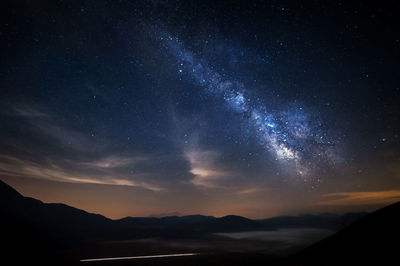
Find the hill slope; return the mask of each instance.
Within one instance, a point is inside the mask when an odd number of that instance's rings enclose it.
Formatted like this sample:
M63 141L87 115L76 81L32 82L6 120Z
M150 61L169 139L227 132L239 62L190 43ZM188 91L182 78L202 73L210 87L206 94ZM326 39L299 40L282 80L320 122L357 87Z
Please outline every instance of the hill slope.
M294 265L395 265L398 261L399 244L400 234L400 202L393 204L368 215L352 224L334 235L308 248L293 258L295 262Z
M100 233L109 228L111 224L111 220L100 215L96 214L91 214L79 209L74 208L64 204L44 203L38 200L32 198L24 197L12 188L3 182L0 182L0 210L3 216L2 223L8 224L9 232L17 232L24 228L36 237L45 240L50 240L54 241L61 240L65 243L66 240L80 240L84 238L96 238Z

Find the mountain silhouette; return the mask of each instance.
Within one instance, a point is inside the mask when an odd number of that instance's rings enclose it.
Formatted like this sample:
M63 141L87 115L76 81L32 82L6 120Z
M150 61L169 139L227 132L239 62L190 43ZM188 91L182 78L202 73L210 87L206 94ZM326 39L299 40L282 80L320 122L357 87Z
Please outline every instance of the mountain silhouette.
M179 239L197 239L223 232L236 232L274 230L285 228L323 228L337 231L367 214L357 213L340 216L331 214L313 215L286 216L254 220L239 216L231 215L218 218L211 216L198 215L178 216L171 216L159 218L151 217L128 217L117 220L112 220L101 215L87 212L64 204L44 203L33 198L25 197L4 182L0 181L0 211L2 215L2 239L6 246L4 254L11 260L18 260L19 264L30 263L35 260L40 261L41 265L54 263L53 260L58 260L57 264L61 265L60 257L66 265L73 264L70 257L64 257L62 250L81 245L89 245L100 242L150 238ZM305 251L301 258L306 259L309 251ZM332 242L339 242L340 238L334 237ZM317 246L314 249L326 250ZM350 229L358 234L356 229ZM362 222L361 227L366 227ZM326 245L322 243L322 247Z
M256 230L275 230L281 228L302 227L323 228L337 230L365 215L365 213L357 213L343 216L335 215L314 215L284 216L265 219L254 220L235 215L230 215L218 218L211 216L198 215L178 216L171 216L158 218L154 217L128 217L117 220L112 220L98 214L93 214L64 204L44 203L38 200L23 196L4 182L0 181L1 211L9 222L15 224L23 224L31 229L39 232L42 238L50 240L84 240L113 239L176 235L177 230L182 236L201 233L251 231Z
M32 198L24 197L11 187L2 181L0 183L0 206L2 235L3 249L4 255L2 259L10 265L23 265L29 263L40 262L40 265L48 265L52 264L60 258L59 250L80 242L87 238L94 237L109 224L110 220L100 215L90 214L84 211L62 204L48 204ZM70 258L65 257L60 261L56 263L59 265L69 265L71 261Z
M32 234L43 240L56 241L60 240L64 244L69 241L86 239L91 238L95 238L104 230L109 229L111 224L111 220L100 215L96 214L91 214L79 209L74 208L64 204L44 203L38 200L32 198L24 197L11 187L3 182L0 182L0 204L1 212L4 218L2 222L7 223L11 226L21 225Z
M294 257L292 261L295 261L294 265L396 265L398 262L400 232L400 201L370 214L360 219L332 236L313 245Z

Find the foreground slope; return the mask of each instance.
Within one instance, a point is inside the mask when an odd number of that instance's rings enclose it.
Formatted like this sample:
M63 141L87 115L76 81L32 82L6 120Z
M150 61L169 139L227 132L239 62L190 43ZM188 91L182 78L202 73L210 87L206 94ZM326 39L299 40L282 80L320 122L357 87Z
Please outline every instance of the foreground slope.
M3 224L8 224L9 232L18 233L23 229L32 234L39 239L55 241L60 240L64 242L67 241L95 238L102 232L110 228L111 220L103 216L96 214L91 214L79 209L74 208L64 204L44 203L38 200L32 198L24 197L11 187L5 183L0 181L0 210L3 218L2 221Z
M364 217L332 236L308 248L293 258L294 265L396 265L399 263L400 239L400 201Z

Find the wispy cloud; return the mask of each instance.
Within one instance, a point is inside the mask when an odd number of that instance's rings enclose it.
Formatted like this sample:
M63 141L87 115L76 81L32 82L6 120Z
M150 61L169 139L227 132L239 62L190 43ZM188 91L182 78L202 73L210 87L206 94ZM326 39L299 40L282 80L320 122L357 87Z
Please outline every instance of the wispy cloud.
M332 206L353 206L362 205L389 204L400 200L400 190L386 190L384 191L360 192L345 192L331 193L323 195L324 197L329 199L318 202L317 205Z
M125 186L140 187L148 190L157 191L163 190L162 188L147 182L143 181L143 175L130 175L122 174L116 171L108 171L92 173L83 171L79 171L79 162L73 167L65 167L53 162L45 164L40 164L29 160L25 160L10 156L0 155L0 174L12 176L21 176L29 178L34 178L43 179L61 182L76 183L88 183L95 184L114 185Z
M260 186L258 187L250 187L238 190L237 194L242 195L257 193L265 190L266 189Z
M16 107L14 107L10 110L13 110L13 114L19 116L32 119L35 118L49 118L50 116L46 113L34 108L18 106Z
M216 160L219 155L216 151L203 151L191 150L193 151L186 152L185 155L189 161L191 166L190 172L195 176L191 181L191 183L197 186L210 187L218 187L221 180L225 179L234 174L218 168L215 163Z
M62 149L67 149L84 152L87 151L91 152L96 151L98 152L104 150L106 145L104 141L101 141L98 137L94 138L94 133L88 132L83 132L66 125L60 117L56 115L37 108L26 106L17 106L8 107L4 112L21 120L24 125L26 130L31 134L45 138L53 142L57 142Z
M137 156L135 157L110 156L109 157L103 158L96 160L88 162L83 162L82 165L90 168L105 169L110 169L122 167L132 165L141 161L146 160L146 158Z
M155 191L165 190L174 186L174 181L182 180L186 181L192 177L190 173L186 158L182 158L181 154L166 154L151 151L140 148L136 151L134 145L128 152L125 143L121 143L119 139L110 139L101 134L97 135L86 128L80 128L76 125L70 124L56 114L32 107L16 105L7 107L2 113L12 117L18 122L17 127L22 125L23 129L18 141L10 141L9 149L0 150L0 174L38 178L62 182L108 184L112 185L133 186Z

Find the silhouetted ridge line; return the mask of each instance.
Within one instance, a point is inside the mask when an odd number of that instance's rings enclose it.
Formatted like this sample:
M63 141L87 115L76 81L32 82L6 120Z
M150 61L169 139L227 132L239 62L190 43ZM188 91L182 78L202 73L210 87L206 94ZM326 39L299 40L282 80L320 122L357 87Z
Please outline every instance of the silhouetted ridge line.
M0 197L3 199L9 199L14 198L23 197L22 195L9 185L4 182L0 180Z
M356 221L334 235L313 245L294 257L294 261L297 261L296 265L388 265L398 260L398 241L400 237L400 201L370 214Z

